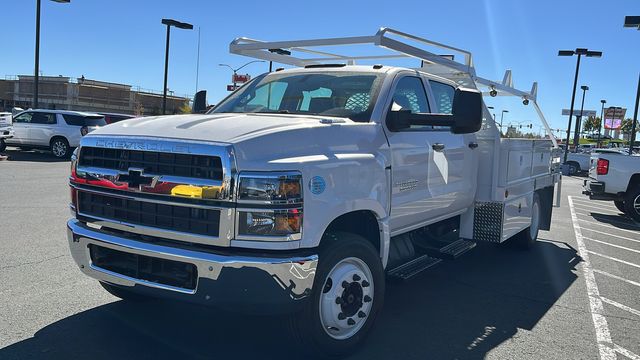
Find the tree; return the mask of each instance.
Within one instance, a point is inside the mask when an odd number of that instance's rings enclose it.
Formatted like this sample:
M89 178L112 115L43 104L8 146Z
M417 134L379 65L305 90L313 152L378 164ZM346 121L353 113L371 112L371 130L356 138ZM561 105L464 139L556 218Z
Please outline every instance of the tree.
M621 124L621 131L625 134L630 134L632 129L633 120L630 118L626 118L628 119L624 119ZM638 127L638 123L636 120L636 131L640 130L640 128Z
M585 122L583 127L583 131L588 133L592 133L596 132L600 129L601 119L598 117L589 117Z
M190 105L189 106L189 101L185 101L182 105L178 110L178 113L181 114L188 114L192 113L192 109Z

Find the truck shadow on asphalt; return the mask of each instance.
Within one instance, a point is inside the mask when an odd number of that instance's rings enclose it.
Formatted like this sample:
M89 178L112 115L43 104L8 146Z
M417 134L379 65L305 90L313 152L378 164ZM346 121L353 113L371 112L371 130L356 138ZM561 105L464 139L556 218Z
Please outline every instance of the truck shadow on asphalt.
M599 222L611 225L621 229L630 230L640 230L640 224L636 224L634 221L627 217L621 212L617 215L606 214L590 211L589 214L593 219Z
M575 249L563 243L541 241L531 251L525 252L502 246L481 244L470 253L454 262L445 263L405 283L389 283L384 308L372 332L360 351L350 358L357 359L451 359L482 358L492 349L514 336L519 329L531 330L576 279L575 267L581 260ZM34 336L0 350L0 358L8 360L28 358L65 359L83 358L102 359L134 358L149 359L246 359L280 359L301 355L301 350L292 344L284 319L277 317L255 317L224 313L199 307L155 302L143 305L117 301L73 315L42 328Z
M20 161L29 162L47 162L51 163L62 162L68 162L70 159L59 159L53 156L50 152L42 150L20 150L16 148L8 147L5 151L0 154L8 157L7 161L12 161L16 162Z

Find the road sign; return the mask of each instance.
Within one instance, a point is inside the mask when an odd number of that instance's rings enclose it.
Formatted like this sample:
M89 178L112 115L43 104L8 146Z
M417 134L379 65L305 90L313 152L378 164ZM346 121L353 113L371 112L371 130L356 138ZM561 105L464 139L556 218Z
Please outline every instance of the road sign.
M239 86L231 84L232 85L227 85L227 91L235 91L238 87L239 89Z
M232 82L235 83L244 83L248 82L251 78L252 77L248 74L243 74L245 75L239 74L232 74Z
M596 116L596 111L594 110L583 110L582 114L580 114L580 110L575 110L574 108L573 115L576 116L580 116L585 117ZM562 115L568 115L570 114L570 110L568 109L563 109L562 111Z

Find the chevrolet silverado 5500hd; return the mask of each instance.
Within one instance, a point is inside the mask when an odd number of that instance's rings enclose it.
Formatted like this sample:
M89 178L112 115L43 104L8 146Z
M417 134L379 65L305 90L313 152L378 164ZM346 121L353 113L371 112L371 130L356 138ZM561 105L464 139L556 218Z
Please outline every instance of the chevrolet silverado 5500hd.
M106 126L85 136L73 156L70 180L73 218L67 223L70 252L83 273L98 280L106 290L123 299L142 296L177 299L239 311L289 313L295 335L310 348L327 355L341 355L356 349L370 329L383 304L386 278L408 279L442 261L459 257L480 241L500 243L510 239L526 247L535 243L539 229L549 229L558 162L552 155L555 140L502 139L482 99L482 94L515 96L533 105L549 132L536 100L537 84L528 92L514 89L509 70L502 81L492 81L476 76L470 52L383 27L374 36L270 42L239 38L229 45L232 53L295 66L258 76L226 98L207 114L139 118ZM354 65L355 61L376 57L339 55L316 51L316 47L365 43L387 49L402 57L422 59L422 67L415 69L377 65ZM462 54L463 63L405 43L403 39Z

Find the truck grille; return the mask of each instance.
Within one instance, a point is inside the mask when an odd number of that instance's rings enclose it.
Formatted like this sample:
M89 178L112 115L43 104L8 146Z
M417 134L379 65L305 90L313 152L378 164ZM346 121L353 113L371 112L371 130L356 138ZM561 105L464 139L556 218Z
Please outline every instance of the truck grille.
M82 191L78 191L78 210L82 215L123 222L135 225L142 225L161 229L195 234L215 237L219 236L220 211L216 209L206 209L184 206L160 204L156 203Z
M94 266L132 278L185 289L192 290L196 289L197 277L197 270L196 266L192 264L124 252L90 244L89 249L91 260Z
M207 155L183 154L161 152L106 148L83 146L81 152L79 159L79 166L103 168L127 172L129 168L138 168L143 169L146 173L214 180L222 180L223 175L222 168L222 163L220 157Z

